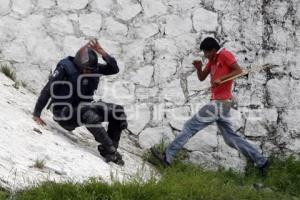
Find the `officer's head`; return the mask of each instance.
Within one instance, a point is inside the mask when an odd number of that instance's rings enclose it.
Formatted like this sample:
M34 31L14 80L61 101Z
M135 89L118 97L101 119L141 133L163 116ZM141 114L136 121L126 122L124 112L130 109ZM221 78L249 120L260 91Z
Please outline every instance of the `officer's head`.
M75 63L81 74L82 73L86 74L88 73L92 73L96 72L98 64L98 59L97 55L91 48L85 47L83 48L81 48L76 54L74 60Z

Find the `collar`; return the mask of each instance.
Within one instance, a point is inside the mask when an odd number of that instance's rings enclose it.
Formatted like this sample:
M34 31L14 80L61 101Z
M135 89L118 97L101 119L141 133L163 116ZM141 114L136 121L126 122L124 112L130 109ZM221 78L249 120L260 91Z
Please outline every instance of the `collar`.
M216 53L216 54L220 54L224 49L225 51L225 47L223 47L219 49Z

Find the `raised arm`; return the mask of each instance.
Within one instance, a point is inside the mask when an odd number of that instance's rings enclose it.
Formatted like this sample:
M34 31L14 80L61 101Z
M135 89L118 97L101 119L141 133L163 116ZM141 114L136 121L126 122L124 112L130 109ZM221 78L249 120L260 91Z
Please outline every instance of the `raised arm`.
M91 48L95 51L102 56L103 60L107 63L105 64L98 64L99 72L101 74L106 75L110 75L115 74L119 72L119 68L115 59L111 56L104 50L96 39L93 40L92 40L88 43L88 47Z
M202 81L204 81L210 72L210 71L209 67L206 67L203 71L202 69L202 65L203 65L201 61L199 60L194 60L192 64L193 64L197 71L197 75L199 80Z

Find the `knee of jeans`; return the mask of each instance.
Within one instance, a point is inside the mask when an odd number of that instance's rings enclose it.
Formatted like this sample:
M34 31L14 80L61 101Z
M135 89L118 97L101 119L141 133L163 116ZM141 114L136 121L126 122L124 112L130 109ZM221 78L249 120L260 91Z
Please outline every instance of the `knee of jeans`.
M192 119L189 120L184 123L184 125L182 131L186 131L184 130L189 131L191 130L191 125L192 127L191 123Z

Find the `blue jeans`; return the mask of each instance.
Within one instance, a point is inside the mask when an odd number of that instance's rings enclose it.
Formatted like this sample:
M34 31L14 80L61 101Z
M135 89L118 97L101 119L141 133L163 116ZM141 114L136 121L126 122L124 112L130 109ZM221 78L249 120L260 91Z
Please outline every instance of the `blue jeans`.
M190 119L185 123L183 128L181 132L177 135L173 142L170 144L166 150L166 158L167 162L172 163L175 155L188 141L191 137L195 135L196 133L214 122L216 122L218 126L227 145L238 150L240 152L245 156L251 159L255 165L255 166L260 167L266 163L267 159L256 149L249 143L240 136L235 133L233 129L232 124L230 120L231 115L230 114L231 103L222 101L215 100L207 104L203 107Z

